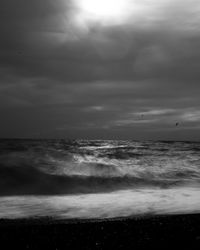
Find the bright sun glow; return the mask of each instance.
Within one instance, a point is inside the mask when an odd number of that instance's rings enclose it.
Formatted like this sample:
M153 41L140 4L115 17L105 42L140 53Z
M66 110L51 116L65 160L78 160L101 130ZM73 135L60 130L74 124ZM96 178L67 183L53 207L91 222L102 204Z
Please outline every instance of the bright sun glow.
M80 3L80 7L85 11L89 13L87 14L95 15L103 17L115 17L121 15L124 10L126 5L126 1L122 0L81 0Z
M81 17L88 20L92 21L91 20L103 22L109 21L107 22L114 21L119 21L126 17L127 15L128 9L129 3L128 5L129 0L76 0L78 8L80 12Z

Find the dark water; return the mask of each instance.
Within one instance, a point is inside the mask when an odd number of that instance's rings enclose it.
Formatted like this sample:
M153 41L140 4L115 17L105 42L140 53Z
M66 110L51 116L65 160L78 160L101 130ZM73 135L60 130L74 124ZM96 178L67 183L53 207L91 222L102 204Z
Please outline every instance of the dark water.
M143 142L129 141L86 141L50 140L0 140L0 217L7 217L52 216L68 218L105 218L135 215L142 213L187 213L200 211L200 142L155 142L147 141Z

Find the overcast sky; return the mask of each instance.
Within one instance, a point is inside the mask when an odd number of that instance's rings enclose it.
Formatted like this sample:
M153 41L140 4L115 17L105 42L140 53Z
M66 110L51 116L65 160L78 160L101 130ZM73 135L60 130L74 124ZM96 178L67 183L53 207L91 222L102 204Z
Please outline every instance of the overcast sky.
M96 7L89 4L89 0L0 0L0 137L63 138L114 139L148 139L181 140L200 139L200 0L114 0L107 0L108 8L96 2ZM179 126L174 125L179 121Z

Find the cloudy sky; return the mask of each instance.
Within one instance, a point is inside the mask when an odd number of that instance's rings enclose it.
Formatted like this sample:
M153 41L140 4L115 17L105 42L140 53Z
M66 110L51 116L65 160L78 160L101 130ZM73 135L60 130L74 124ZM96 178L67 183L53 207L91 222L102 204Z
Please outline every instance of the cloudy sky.
M0 0L0 137L64 138L115 139L174 139L181 140L200 139L200 0L41 0ZM179 121L179 126L174 125Z

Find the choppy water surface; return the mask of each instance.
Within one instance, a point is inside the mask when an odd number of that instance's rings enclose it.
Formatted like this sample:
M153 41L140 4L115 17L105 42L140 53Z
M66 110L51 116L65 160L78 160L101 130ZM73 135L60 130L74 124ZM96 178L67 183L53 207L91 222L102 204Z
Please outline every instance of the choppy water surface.
M0 140L0 218L18 218L40 216L52 216L58 218L110 218L145 214L194 213L200 213L200 142L157 142L147 141L143 142L129 141L79 141L57 140Z

